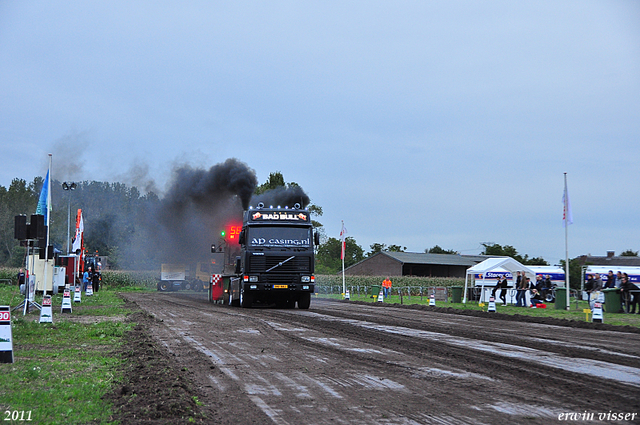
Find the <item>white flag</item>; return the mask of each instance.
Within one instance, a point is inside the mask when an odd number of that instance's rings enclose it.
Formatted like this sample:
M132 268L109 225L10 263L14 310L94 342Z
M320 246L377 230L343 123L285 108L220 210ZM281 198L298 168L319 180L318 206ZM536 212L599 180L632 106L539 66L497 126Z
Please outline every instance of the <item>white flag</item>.
M73 240L72 251L75 252L82 249L82 240L84 229L83 218L81 210L78 210L78 214L79 218L77 218L77 222L75 236Z
M565 179L565 184L562 202L563 202L563 223L565 227L573 223L573 221L570 203L569 198L567 185Z

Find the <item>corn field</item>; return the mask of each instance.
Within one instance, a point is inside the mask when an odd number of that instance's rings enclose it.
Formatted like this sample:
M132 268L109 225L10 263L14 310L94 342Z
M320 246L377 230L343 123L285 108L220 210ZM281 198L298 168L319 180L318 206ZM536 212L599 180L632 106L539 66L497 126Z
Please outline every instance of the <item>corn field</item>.
M395 295L400 293L410 296L428 296L437 288L449 288L453 286L464 286L464 278L447 278L427 277L397 276L391 278L392 284L391 293ZM371 294L372 288L378 293L385 276L346 276L345 279L346 286L350 293L362 295ZM339 294L343 293L343 287L342 276L334 275L316 275L315 292L321 294Z
M159 271L102 271L102 280L103 284L110 288L137 287L142 287L156 289L159 277Z

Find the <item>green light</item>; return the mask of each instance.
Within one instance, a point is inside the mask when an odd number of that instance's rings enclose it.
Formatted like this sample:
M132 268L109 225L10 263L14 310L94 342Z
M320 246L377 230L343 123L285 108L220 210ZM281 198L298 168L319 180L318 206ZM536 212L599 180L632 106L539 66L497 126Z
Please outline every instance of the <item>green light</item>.
M221 231L221 235L223 238L226 234L226 233L223 229L223 231Z

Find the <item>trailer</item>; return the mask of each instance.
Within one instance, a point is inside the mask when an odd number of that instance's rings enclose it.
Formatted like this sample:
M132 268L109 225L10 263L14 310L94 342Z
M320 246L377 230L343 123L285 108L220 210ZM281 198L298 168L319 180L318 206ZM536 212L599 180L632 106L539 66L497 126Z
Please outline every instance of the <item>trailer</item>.
M161 269L160 278L157 285L157 291L193 290L198 292L208 290L212 274L215 272L215 261L213 260L210 262L199 262L192 265L167 263L161 264Z

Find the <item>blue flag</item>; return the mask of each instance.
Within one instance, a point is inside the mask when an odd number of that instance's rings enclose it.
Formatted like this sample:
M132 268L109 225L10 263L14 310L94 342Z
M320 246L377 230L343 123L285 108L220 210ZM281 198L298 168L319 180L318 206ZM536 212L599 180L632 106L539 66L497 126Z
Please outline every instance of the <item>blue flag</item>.
M50 185L49 182L49 170L46 175L40 195L36 211L36 214L44 215L44 221L48 226L48 215L51 209L50 195L49 190Z

